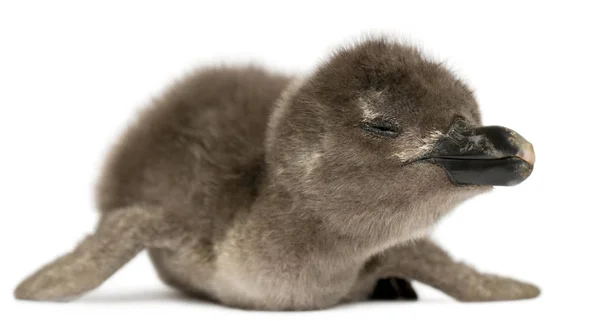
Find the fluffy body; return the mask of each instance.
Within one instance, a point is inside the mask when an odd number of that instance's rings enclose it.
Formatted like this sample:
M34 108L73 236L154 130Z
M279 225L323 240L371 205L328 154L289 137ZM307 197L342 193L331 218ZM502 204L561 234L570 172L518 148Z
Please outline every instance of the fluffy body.
M64 300L74 298L96 287L144 249L148 250L160 277L166 283L189 294L240 308L275 310L303 310L327 308L348 301L365 300L371 296L378 281L395 277L412 291L407 280L416 280L430 285L461 301L509 300L536 297L540 292L534 285L483 273L455 260L427 237L433 226L445 214L465 200L489 189L481 186L457 186L451 183L442 169L430 163L413 161L428 151L458 115L479 125L479 110L470 90L439 64L426 60L416 49L384 39L372 39L338 51L310 76L300 81L256 67L203 69L183 78L137 117L110 154L98 186L98 206L101 217L96 231L81 242L75 250L55 260L25 280L15 291L16 298L36 300ZM358 124L376 117L391 119L404 130L397 139L382 139L361 131Z

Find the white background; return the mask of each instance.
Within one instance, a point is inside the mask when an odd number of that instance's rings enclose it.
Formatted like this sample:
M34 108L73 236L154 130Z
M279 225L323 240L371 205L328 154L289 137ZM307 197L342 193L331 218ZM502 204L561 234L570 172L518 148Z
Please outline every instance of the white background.
M99 1L94 4L72 1L2 1L0 5L0 233L0 320L54 319L91 320L126 317L210 319L215 318L335 318L504 320L570 316L573 320L598 319L598 228L600 211L597 205L599 174L598 132L600 35L599 8L592 2L486 2L460 3L420 1L418 5L392 1L386 2L369 0L358 3L293 2L264 3L260 1L152 2ZM484 270L516 277L539 284L544 294L538 299L520 302L461 304L430 288L419 286L419 302L361 303L318 312L284 314L240 311L182 298L159 282L145 254L139 256L100 288L70 304L20 302L13 299L12 290L21 279L43 263L68 250L94 226L97 216L93 203L93 185L106 150L134 114L176 78L200 65L253 61L287 72L305 72L323 60L334 46L353 40L366 32L381 32L410 40L449 65L476 89L486 124L501 124L519 131L534 144L538 159L533 175L519 187L499 188L460 207L436 229L435 237L456 256Z

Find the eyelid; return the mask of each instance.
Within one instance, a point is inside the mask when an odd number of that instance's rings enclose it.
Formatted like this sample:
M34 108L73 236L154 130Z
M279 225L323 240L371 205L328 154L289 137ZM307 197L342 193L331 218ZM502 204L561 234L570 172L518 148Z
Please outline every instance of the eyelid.
M395 130L399 130L400 127L398 123L393 120L382 117L377 117L373 119L367 122L375 125L388 126L394 129Z
M381 137L392 138L397 137L400 133L400 128L396 122L389 120L381 118L377 118L369 121L363 122L360 126L362 130Z

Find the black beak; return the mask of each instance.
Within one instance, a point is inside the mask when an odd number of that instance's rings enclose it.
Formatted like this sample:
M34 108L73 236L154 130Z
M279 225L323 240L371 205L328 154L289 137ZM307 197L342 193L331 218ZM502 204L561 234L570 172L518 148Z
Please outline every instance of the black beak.
M450 179L457 184L493 185L502 186L511 186L516 185L528 178L532 171L535 160L535 156L532 144L514 131L504 127L492 126L476 128L469 126L465 121L458 119L443 138L439 140L430 153L423 158L439 165L445 169Z

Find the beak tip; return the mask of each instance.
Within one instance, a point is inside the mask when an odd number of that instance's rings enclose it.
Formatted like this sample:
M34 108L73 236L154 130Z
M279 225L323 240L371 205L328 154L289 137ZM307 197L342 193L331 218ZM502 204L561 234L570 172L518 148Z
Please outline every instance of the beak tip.
M533 166L535 162L535 154L532 143L525 143L519 151L517 155L517 156Z

